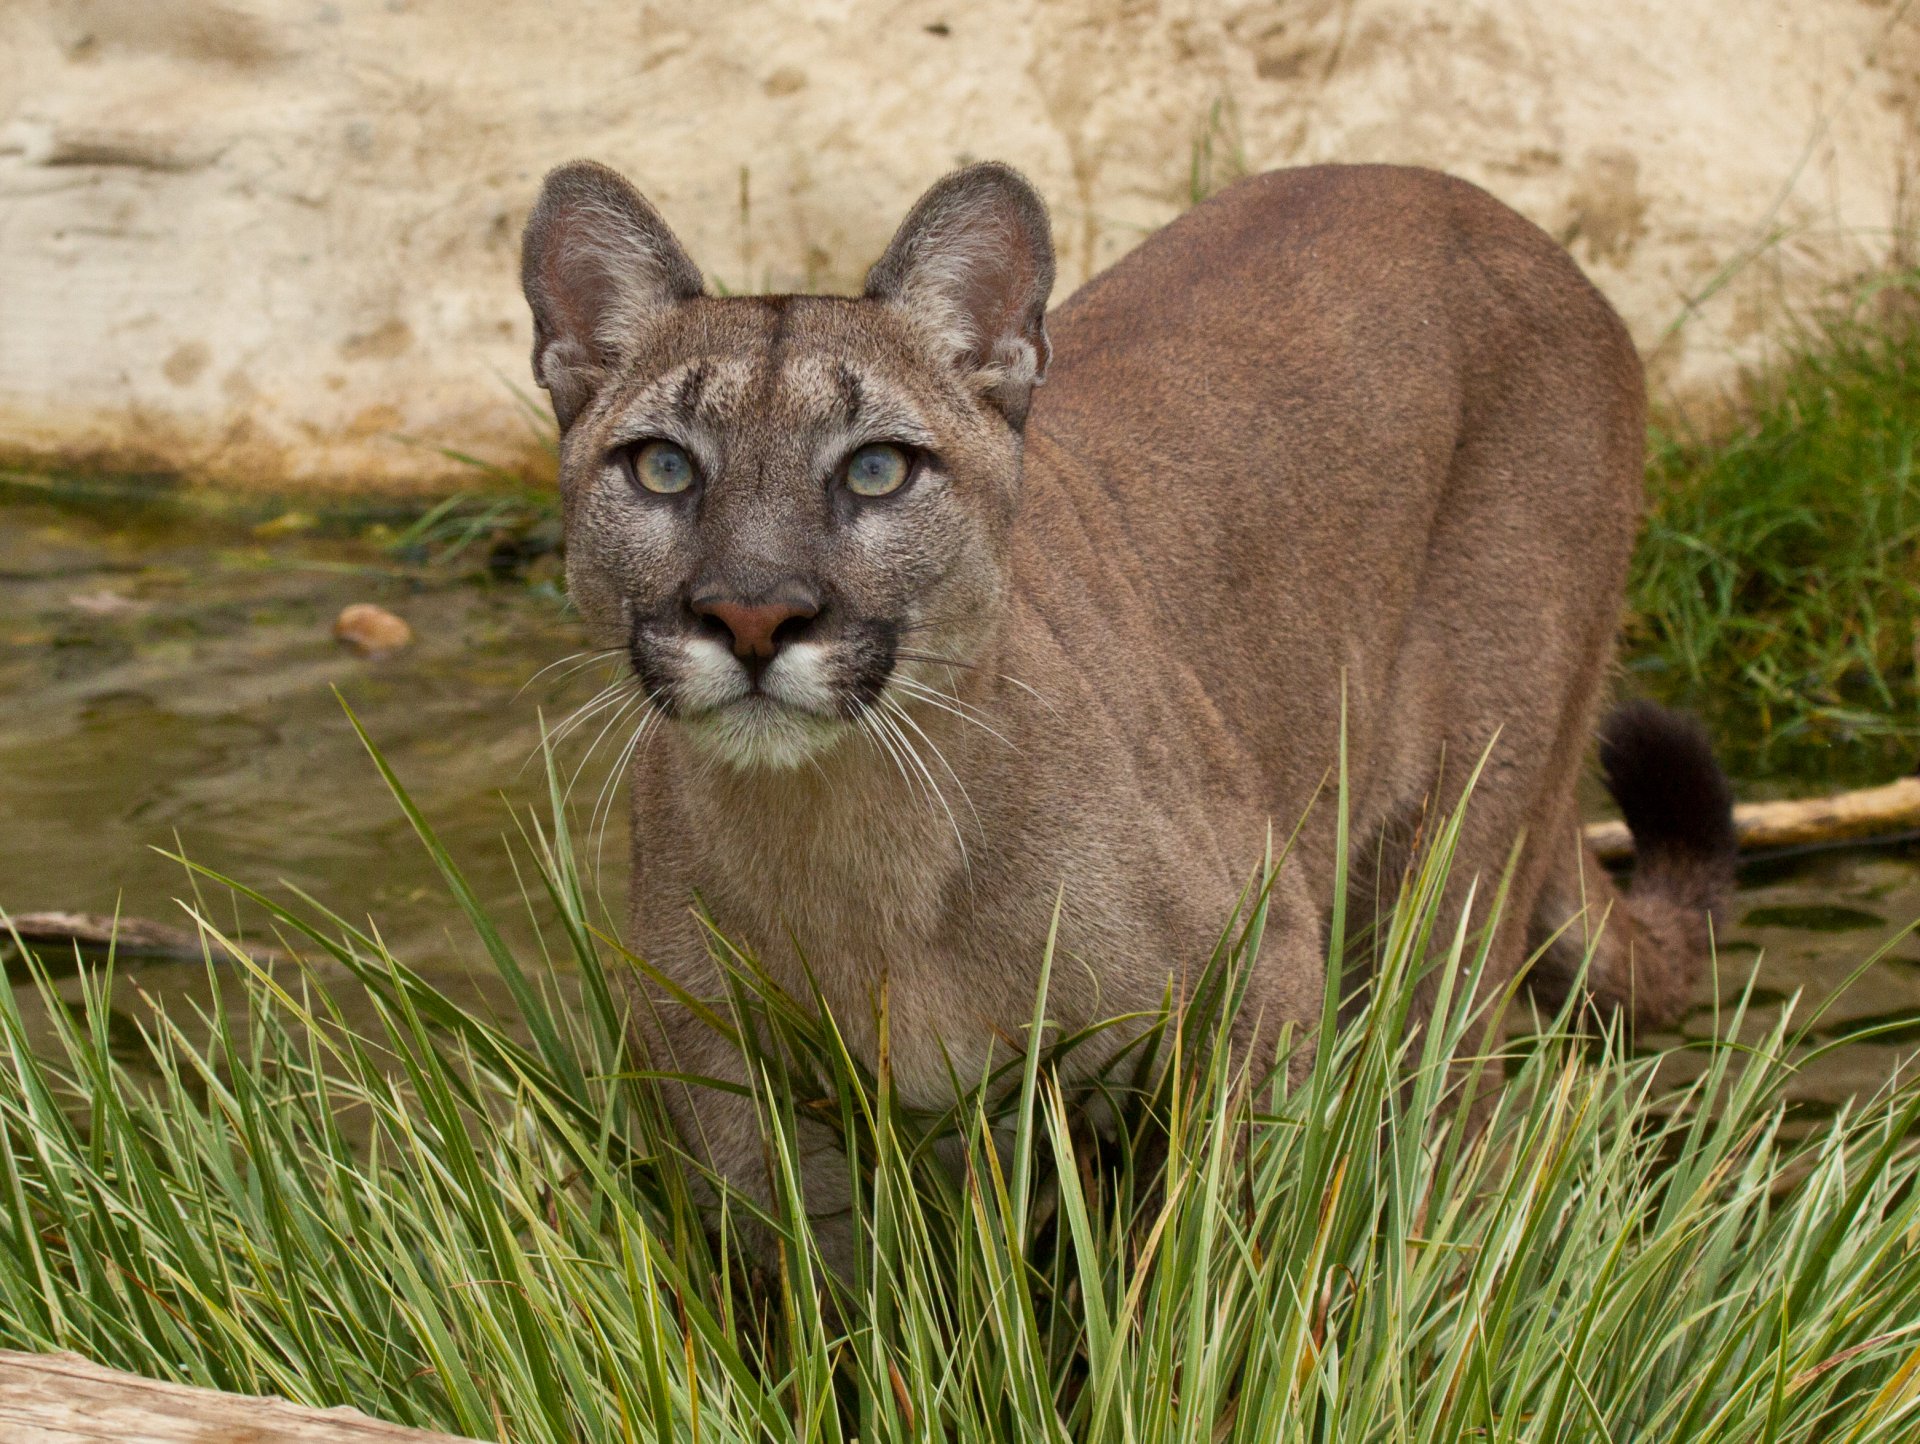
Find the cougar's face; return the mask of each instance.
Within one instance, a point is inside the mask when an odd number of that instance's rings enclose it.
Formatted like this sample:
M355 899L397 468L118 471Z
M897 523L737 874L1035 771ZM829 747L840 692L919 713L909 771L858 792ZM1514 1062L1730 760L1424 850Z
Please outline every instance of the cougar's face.
M738 766L792 766L833 745L884 699L890 684L945 659L967 663L994 622L1006 588L1006 549L1019 472L1019 434L934 357L893 311L875 301L822 297L696 298L656 318L566 431L562 474L571 594L604 645L623 648L651 702L717 758Z
M945 178L921 197L868 277L862 297L711 298L696 268L655 208L620 176L592 162L574 162L549 174L523 236L522 281L534 318L533 366L562 426L561 467L571 593L604 644L624 649L651 702L726 763L790 767L815 755L914 686L913 670L972 662L1007 593L1007 547L1019 472L1019 432L1049 356L1043 321L1054 265L1044 206L1023 179L1002 165L974 165Z

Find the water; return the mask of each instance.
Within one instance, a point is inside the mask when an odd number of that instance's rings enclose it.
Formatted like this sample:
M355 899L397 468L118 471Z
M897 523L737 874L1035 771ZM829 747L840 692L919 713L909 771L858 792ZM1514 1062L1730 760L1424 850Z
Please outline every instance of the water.
M492 999L463 963L476 955L432 868L347 722L340 698L350 704L467 873L482 902L524 942L532 935L505 839L517 832L513 811L545 813L544 774L537 758L542 713L555 720L592 693L589 679L528 681L584 644L550 585L491 585L392 562L364 522L302 532L183 508L77 507L16 489L0 495L0 904L14 911L66 909L185 921L174 901L191 887L172 850L255 886L301 889L359 921L372 915L395 953L459 996ZM1823 1000L1920 914L1920 847L1911 844L1749 864L1719 974L1729 999L1758 961L1759 1000L1771 1009L1796 992ZM1820 1023L1823 1040L1875 1025L1887 1036L1834 1049L1808 1071L1801 1098L1815 1110L1885 1081L1898 1060L1920 1048L1920 939L1901 939L1854 980ZM333 617L357 600L386 605L413 625L416 645L381 661L359 658L330 638ZM130 980L156 996L199 998L206 984L199 966L142 961ZM623 821L618 806L603 848L611 911L619 912ZM581 776L582 797L599 788L612 758L610 747ZM1695 1037L1712 1031L1713 1007L1705 1002L1684 1026Z
M292 537L241 519L164 506L147 515L121 502L91 510L0 492L0 906L13 911L66 910L124 914L187 925L176 902L193 884L165 849L282 897L299 888L360 923L373 916L393 951L453 991L474 993L463 962L476 954L428 859L354 733L342 704L350 705L464 869L483 903L523 943L533 932L505 843L530 808L546 814L545 774L538 756L542 712L553 723L593 691L589 678L522 685L583 644L552 586L489 585L393 564L361 527ZM339 609L358 600L382 604L411 623L416 644L381 660L359 658L330 636ZM129 981L160 995L198 995L204 985L199 966L138 962ZM608 859L624 855L623 819L616 815L604 845ZM207 890L219 922L235 917L218 888ZM588 792L605 777L605 763L579 783Z

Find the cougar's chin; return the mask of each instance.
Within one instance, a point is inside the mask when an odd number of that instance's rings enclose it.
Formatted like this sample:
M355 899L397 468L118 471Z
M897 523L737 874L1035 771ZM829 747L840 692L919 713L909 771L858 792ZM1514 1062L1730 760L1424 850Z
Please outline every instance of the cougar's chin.
M737 769L788 770L800 766L838 743L849 725L843 720L798 710L761 692L718 708L682 716L681 725L697 750Z

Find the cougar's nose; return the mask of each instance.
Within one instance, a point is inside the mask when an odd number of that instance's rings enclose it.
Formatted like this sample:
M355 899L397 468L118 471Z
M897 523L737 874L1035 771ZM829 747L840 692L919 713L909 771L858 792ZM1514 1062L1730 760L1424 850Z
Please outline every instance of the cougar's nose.
M793 591L757 604L745 604L711 594L694 597L690 603L695 614L717 623L728 634L735 655L750 664L769 662L784 642L794 639L820 610L814 597Z

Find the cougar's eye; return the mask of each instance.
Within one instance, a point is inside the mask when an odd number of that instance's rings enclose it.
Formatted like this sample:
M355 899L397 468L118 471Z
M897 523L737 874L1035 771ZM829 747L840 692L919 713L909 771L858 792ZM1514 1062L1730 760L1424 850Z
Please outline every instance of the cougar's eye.
M844 479L848 490L861 497L874 498L885 496L899 490L912 470L908 454L900 448L889 444L879 443L861 447L853 453L846 464Z
M693 461L686 451L674 443L662 440L651 440L643 443L627 451L627 463L635 483L648 492L661 495L672 495L684 492L693 484L695 473Z

